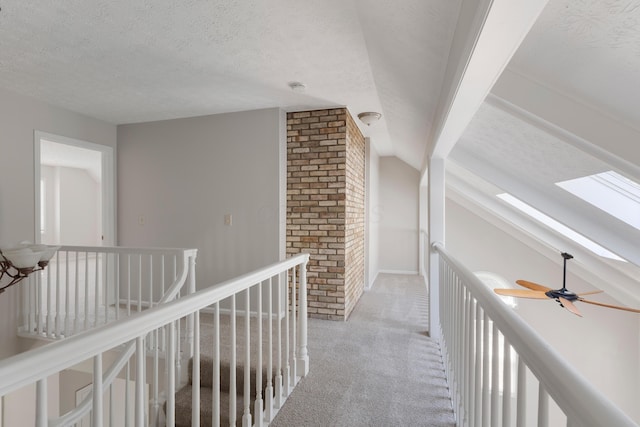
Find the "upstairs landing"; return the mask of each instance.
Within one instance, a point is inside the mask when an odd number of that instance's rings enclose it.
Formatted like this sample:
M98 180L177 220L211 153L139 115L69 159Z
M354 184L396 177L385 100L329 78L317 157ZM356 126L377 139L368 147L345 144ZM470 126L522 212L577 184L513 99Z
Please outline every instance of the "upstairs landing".
M271 425L276 427L299 426L420 426L445 427L456 426L439 346L427 336L428 312L428 298L423 279L419 276L380 274L370 291L366 291L347 322L340 322L309 319L309 353L311 362L309 375L300 382Z

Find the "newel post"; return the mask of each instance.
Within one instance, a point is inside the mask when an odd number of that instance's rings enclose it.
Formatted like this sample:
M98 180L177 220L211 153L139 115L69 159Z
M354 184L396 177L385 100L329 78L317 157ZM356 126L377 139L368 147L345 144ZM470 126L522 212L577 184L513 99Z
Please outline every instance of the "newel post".
M296 366L297 370L296 375L302 377L307 376L309 369L309 359L307 345L307 278L306 274L309 255L307 254L304 262L300 265L299 282L299 305L298 320L299 326L298 331L298 337L297 360Z

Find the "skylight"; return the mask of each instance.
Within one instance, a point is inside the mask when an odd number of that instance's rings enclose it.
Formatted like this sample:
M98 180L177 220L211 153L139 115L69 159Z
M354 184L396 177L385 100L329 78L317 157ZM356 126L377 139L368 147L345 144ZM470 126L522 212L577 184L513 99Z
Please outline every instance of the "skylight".
M522 201L507 193L497 195L497 197L534 219L540 222L569 239L589 250L597 255L607 258L619 261L626 261L591 240L576 232Z
M556 183L558 186L618 219L640 230L640 185L633 181L613 171L608 171L602 173Z

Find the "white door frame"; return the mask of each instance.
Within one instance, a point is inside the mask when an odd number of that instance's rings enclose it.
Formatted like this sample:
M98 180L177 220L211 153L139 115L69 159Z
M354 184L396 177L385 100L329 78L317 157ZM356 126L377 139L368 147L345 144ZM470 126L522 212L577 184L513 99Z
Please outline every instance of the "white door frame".
M103 145L35 130L34 133L34 185L35 205L34 243L40 243L41 218L40 211L41 190L40 185L40 175L41 161L40 142L42 138L56 143L68 145L100 152L102 159L101 171L102 175L102 246L111 246L115 245L116 228L115 223L116 204L115 193L115 148L110 146Z

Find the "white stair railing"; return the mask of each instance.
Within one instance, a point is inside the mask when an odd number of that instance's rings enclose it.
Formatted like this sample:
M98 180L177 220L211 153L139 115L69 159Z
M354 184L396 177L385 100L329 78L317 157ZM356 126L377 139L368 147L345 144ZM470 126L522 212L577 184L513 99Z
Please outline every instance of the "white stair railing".
M434 244L432 248L439 253L440 305L443 356L455 412L460 426L514 426L537 425L541 427L550 425L550 397L564 414L567 427L636 426L634 422L588 382L531 328L474 275L455 259L440 244ZM527 393L527 376L539 382L537 393Z
M146 309L159 303L173 299L182 288L189 273L190 263L194 262L197 253L196 249L174 249L107 247L62 246L51 260L45 270L31 276L22 287L20 336L61 339Z
M241 362L236 356L236 348L232 347L231 366L241 365L244 373L242 419L244 426L269 424L299 380L308 373L309 359L307 351L306 267L309 255L304 254L163 304L157 305L91 330L0 361L0 398L31 383L35 385L35 426L71 425L79 420L77 414L49 420L47 413L47 396L61 392L47 387L47 378L86 363L92 364L93 385L90 410L92 426L98 427L107 422L111 425L175 425L176 408L175 391L186 382L180 370L180 363L192 355L192 426L198 426L200 413L200 345L202 332L213 337L213 404L212 425L219 425L219 416L226 410L220 407L220 375L223 316L244 321L240 342L244 343ZM276 355L275 386L267 379L266 392L262 380L262 369L255 369L255 395L251 393L251 367L256 347L260 351L257 366L263 361L262 352ZM149 350L148 342L163 334L167 337L163 364ZM268 322L270 330L284 328L286 337L267 337L274 346L264 349L262 322ZM117 377L126 381L125 392L118 396L105 382ZM200 312L212 309L213 319L210 325L201 325ZM107 369L103 365L117 353L124 351L127 362L123 363L118 359ZM193 336L193 341L180 346L180 333ZM235 418L235 396L231 395L229 419ZM236 328L228 328L225 332L235 342ZM258 339L253 341L252 321L258 326ZM242 302L242 310L236 310L233 303L236 298ZM263 307L263 301L274 298L277 303ZM114 404L121 404L125 409L114 411ZM165 405L160 404L160 395L164 395ZM161 391L150 397L154 388Z

